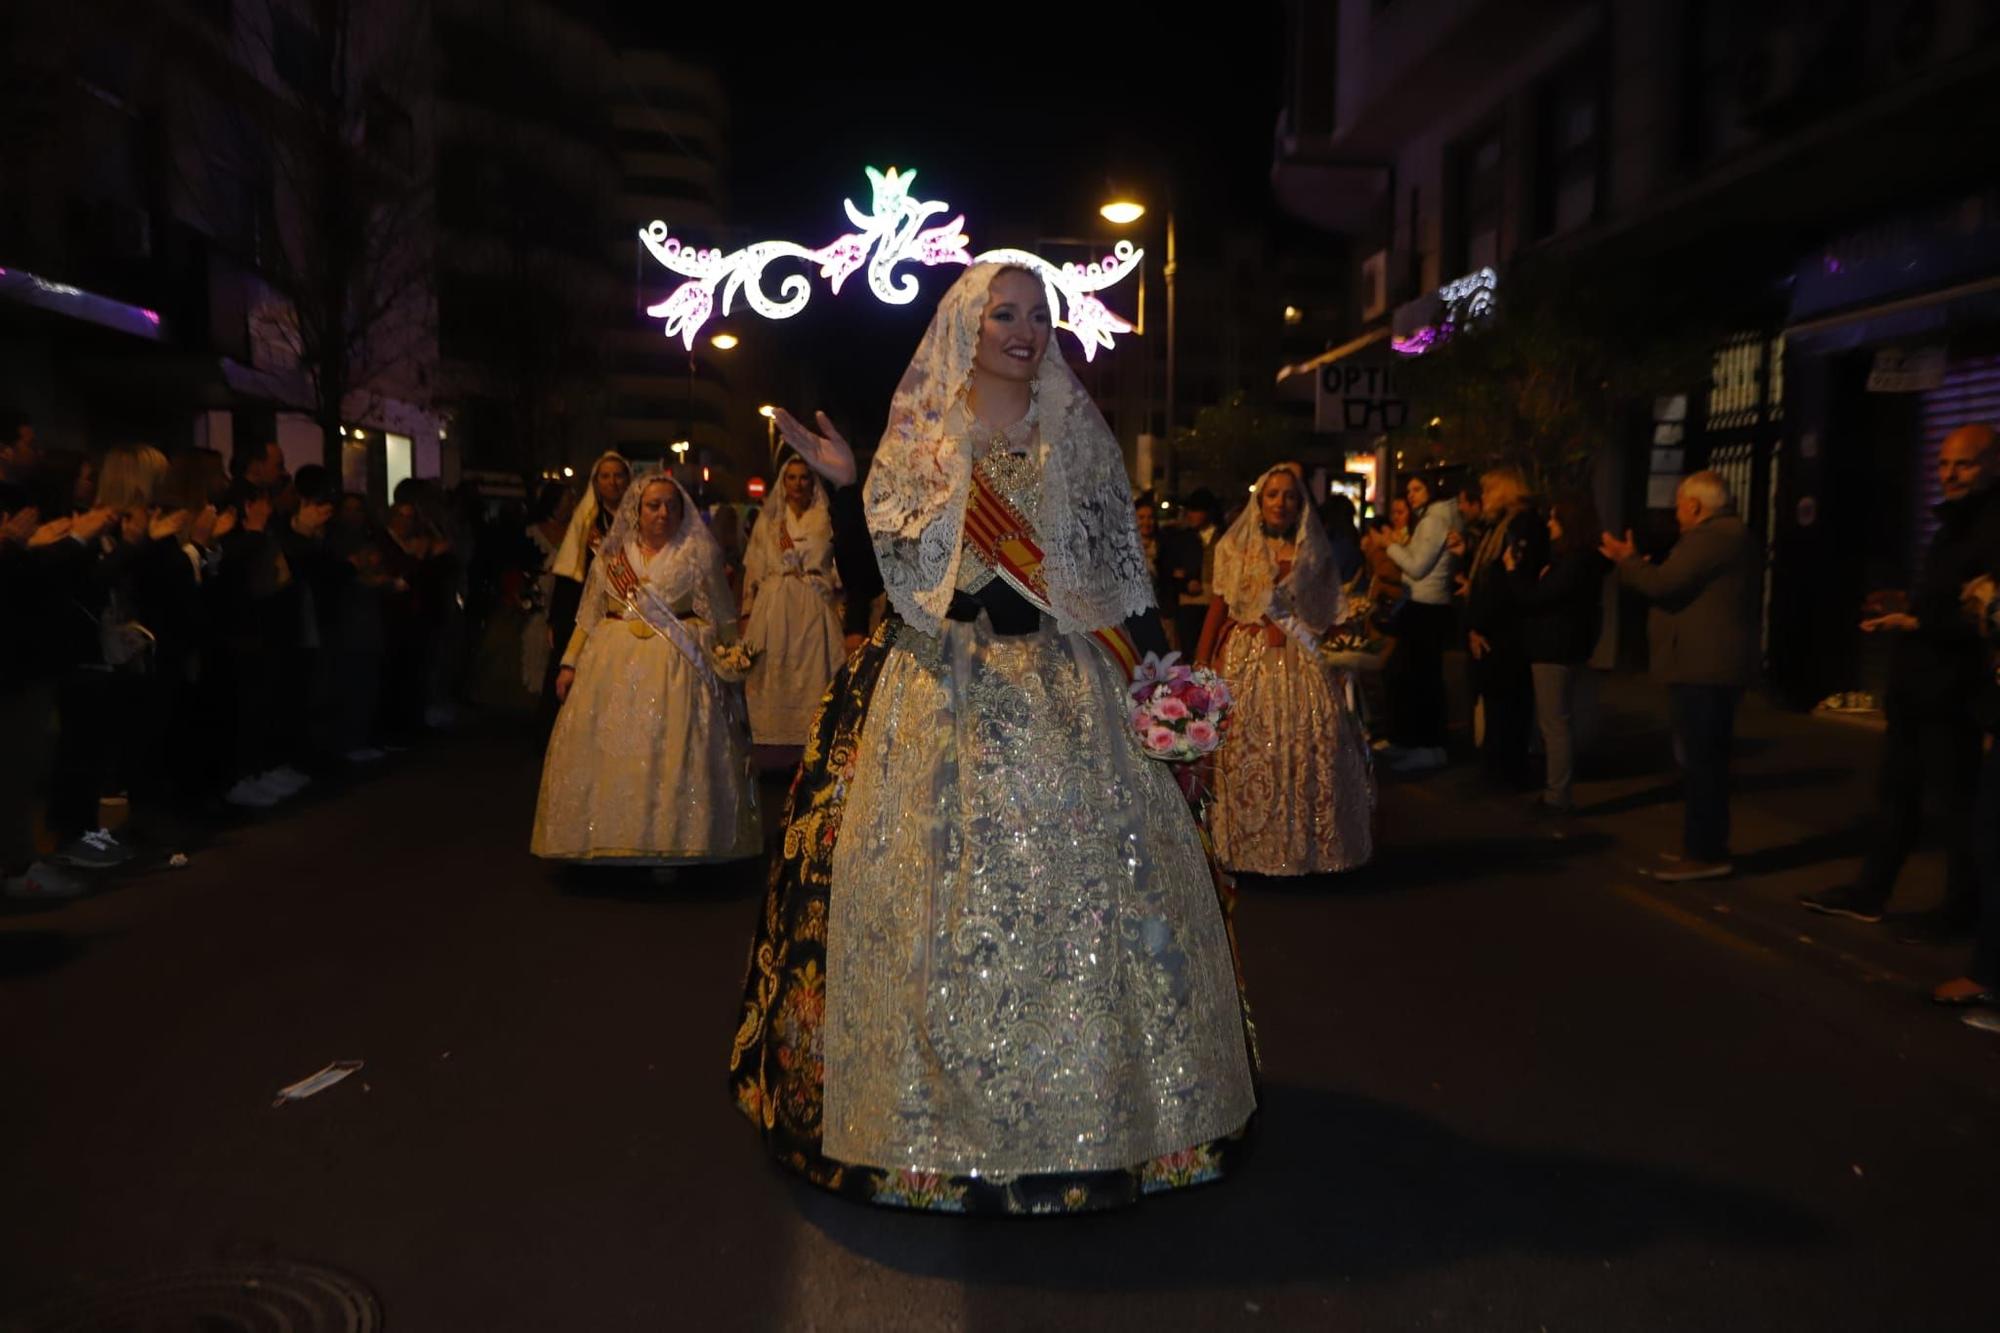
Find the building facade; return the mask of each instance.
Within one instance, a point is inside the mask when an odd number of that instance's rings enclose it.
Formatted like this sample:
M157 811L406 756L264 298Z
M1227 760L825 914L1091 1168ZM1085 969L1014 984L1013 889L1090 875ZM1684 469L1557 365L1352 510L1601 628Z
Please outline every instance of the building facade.
M292 467L336 461L347 488L383 497L399 476L445 474L450 462L432 399L435 363L426 186L431 133L428 65L421 45L399 41L399 7L377 0L310 5L289 0L178 0L149 7L84 0L61 6L11 6L6 12L5 181L0 208L0 397L35 417L42 440L53 448L87 449L130 440L228 450L241 441L279 441Z
M1666 305L1697 309L1716 327L1710 375L1632 402L1628 430L1602 447L1597 476L1610 517L1661 529L1678 476L1711 465L1733 478L1745 515L1770 546L1766 657L1773 687L1796 704L1872 686L1881 669L1854 628L1864 595L1908 583L1923 529L1924 487L1945 422L1981 410L1991 354L1990 284L2000 272L1990 219L1994 143L2000 134L2000 10L1979 0L1747 5L1718 0L1346 0L1332 5L1298 0L1290 6L1290 69L1272 176L1283 206L1350 246L1355 284L1344 341L1286 378L1321 401L1323 430L1349 427L1323 415L1335 366L1394 367L1431 344L1474 285L1504 307L1509 273L1530 260L1566 265L1580 285L1616 275ZM1357 455L1379 444L1379 420L1365 419L1343 441ZM1400 401L1397 411L1428 420L1426 404ZM1642 328L1650 309L1640 301L1628 314Z

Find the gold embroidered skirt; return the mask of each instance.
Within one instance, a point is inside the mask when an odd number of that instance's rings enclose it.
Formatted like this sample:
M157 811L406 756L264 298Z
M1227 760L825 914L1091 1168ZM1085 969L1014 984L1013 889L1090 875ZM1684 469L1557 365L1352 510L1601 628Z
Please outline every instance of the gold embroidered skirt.
M761 827L749 757L738 723L675 644L657 634L642 638L629 631L630 622L606 618L592 631L578 659L575 681L558 715L546 754L531 848L534 855L545 858L664 865L755 857L761 849ZM688 623L705 650L713 632L696 620Z
M846 656L839 616L818 580L788 576L768 578L758 591L745 633L745 643L757 654L745 684L752 740L759 745L801 745L831 678Z
M1130 735L1122 686L1114 670L1086 640L1052 633L998 639L982 623L948 625L940 639L886 626L838 677L812 734L787 813L787 837L755 948L731 1073L740 1105L766 1129L780 1158L822 1185L877 1202L954 1211L1057 1212L1127 1202L1141 1193L1219 1178L1255 1107L1244 1020L1225 922L1197 828L1167 768L1142 756Z
M1289 634L1277 648L1266 644L1262 627L1229 623L1216 670L1229 682L1235 701L1228 737L1216 755L1211 827L1219 859L1229 870L1275 876L1296 876L1354 869L1370 860L1376 797L1368 741L1335 673L1313 658Z

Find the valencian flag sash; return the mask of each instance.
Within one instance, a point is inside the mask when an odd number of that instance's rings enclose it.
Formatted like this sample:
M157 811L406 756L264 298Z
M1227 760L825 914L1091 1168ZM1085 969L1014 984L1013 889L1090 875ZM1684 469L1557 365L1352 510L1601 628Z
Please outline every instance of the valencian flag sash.
M686 658L706 685L719 690L720 684L708 659L700 644L670 608L662 607L656 594L646 587L631 565L624 549L619 549L597 557L605 566L606 580L611 590L625 605L630 617L629 626L636 637L649 638L656 634L666 637ZM665 612L656 619L647 616L641 605L642 600L652 601L656 609Z
M990 485L982 468L974 467L972 473L964 525L964 537L987 564L1042 612L1053 614L1043 569L1044 554L1029 523L1005 497ZM1140 659L1134 640L1121 625L1091 630L1089 637L1108 653L1130 682Z

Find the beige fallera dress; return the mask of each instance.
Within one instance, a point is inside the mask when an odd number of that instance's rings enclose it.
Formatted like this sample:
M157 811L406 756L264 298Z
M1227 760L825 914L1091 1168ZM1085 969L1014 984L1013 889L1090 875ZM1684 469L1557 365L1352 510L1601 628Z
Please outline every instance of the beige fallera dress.
M1368 739L1348 698L1345 678L1322 659L1318 642L1341 612L1341 594L1329 544L1310 506L1302 512L1289 561L1279 562L1280 541L1262 533L1256 497L1216 549L1217 594L1228 610L1214 664L1236 699L1225 742L1217 753L1210 825L1219 861L1233 871L1275 876L1302 876L1355 869L1370 860L1376 797Z
M575 667L576 677L559 713L547 751L532 841L533 855L550 859L656 865L732 860L756 856L761 849L761 826L746 740L724 693L666 634L650 630L606 587L594 568L563 665ZM670 609L705 655L716 642L717 628L694 612L694 598L686 594L644 608L649 619ZM648 561L635 541L625 547L633 570L654 583L672 547Z
M1130 727L1122 675L1090 640L1044 626L1030 636L998 637L985 619L945 623L936 637L904 627L890 651L868 712L834 860L828 939L824 1153L839 1160L887 1168L1003 1177L1125 1168L1237 1131L1255 1106L1230 948L1197 829L1167 767L1144 756ZM979 463L999 491L1032 521L1039 497L1034 458L1008 455ZM968 553L957 581L969 593L996 576Z

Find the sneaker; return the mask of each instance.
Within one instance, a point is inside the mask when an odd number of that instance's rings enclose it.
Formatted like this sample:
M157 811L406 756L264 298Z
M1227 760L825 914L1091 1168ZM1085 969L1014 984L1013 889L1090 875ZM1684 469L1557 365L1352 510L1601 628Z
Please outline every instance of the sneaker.
M1962 1015L1961 1022L1969 1027L1993 1033L2000 1033L2000 1010L1988 1008L1973 1009Z
M54 861L68 866L97 869L115 867L131 860L135 853L116 838L108 829L98 828L67 844L55 854Z
M283 799L282 795L258 779L246 778L238 782L224 797L226 803L240 808L267 809L276 805Z
M1808 910L1825 915L1841 917L1869 924L1879 924L1885 917L1881 906L1863 897L1852 886L1844 886L1823 892L1799 895L1797 902Z
M311 785L312 778L288 764L263 775L261 780L274 789L288 797L299 793Z
M53 901L74 899L87 892L87 887L81 879L46 861L33 864L23 874L4 880L4 893L8 898L26 901Z
M1997 997L1994 989L1969 977L1958 977L1936 987L1932 993L1932 1003L1949 1007L1961 1007L1995 1003Z
M1417 747L1402 752L1390 761L1391 771L1400 774L1408 774L1432 771L1445 767L1448 761L1446 751L1440 747Z
M1733 864L1719 861L1713 862L1689 858L1683 859L1664 868L1651 871L1651 878L1660 883L1675 884L1726 878L1733 874Z

